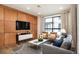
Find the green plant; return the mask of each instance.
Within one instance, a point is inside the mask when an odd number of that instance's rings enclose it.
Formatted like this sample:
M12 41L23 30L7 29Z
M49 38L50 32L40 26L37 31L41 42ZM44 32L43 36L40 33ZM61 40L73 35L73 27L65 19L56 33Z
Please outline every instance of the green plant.
M43 41L43 39L42 38L38 38L38 41Z

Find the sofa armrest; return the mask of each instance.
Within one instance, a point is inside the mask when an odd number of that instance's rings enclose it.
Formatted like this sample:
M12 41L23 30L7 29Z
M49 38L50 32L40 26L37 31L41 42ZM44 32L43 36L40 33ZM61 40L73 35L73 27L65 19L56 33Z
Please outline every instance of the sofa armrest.
M44 44L40 47L42 47L42 53L45 54L74 54L74 52L72 52L72 51L61 48L54 46L52 46L48 44Z

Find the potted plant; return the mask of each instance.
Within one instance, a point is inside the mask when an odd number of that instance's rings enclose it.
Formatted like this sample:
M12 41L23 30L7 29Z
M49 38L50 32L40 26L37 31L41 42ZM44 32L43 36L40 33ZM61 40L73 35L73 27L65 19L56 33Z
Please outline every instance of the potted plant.
M43 36L41 34L38 39L38 41L43 41Z

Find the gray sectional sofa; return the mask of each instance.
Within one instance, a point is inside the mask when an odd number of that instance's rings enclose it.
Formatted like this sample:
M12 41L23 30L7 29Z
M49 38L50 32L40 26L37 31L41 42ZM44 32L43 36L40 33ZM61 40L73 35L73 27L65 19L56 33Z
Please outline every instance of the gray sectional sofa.
M48 44L44 44L40 47L42 47L42 53L45 54L74 54L74 52L72 51L61 48L54 46L52 46Z
M41 48L42 46L42 53L45 54L74 54L74 52L69 50L70 48L71 50L72 37L71 35L67 35L67 37L63 39L63 42L61 46L59 47L52 45L54 44L50 45L52 44L46 44L48 43L42 44Z

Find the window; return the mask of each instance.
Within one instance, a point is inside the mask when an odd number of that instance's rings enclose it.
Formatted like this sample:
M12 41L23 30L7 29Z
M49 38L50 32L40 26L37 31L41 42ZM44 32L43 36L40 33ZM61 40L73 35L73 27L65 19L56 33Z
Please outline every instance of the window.
M61 21L60 16L56 16L56 17L45 18L44 27L44 31L47 32L59 32L61 28Z

